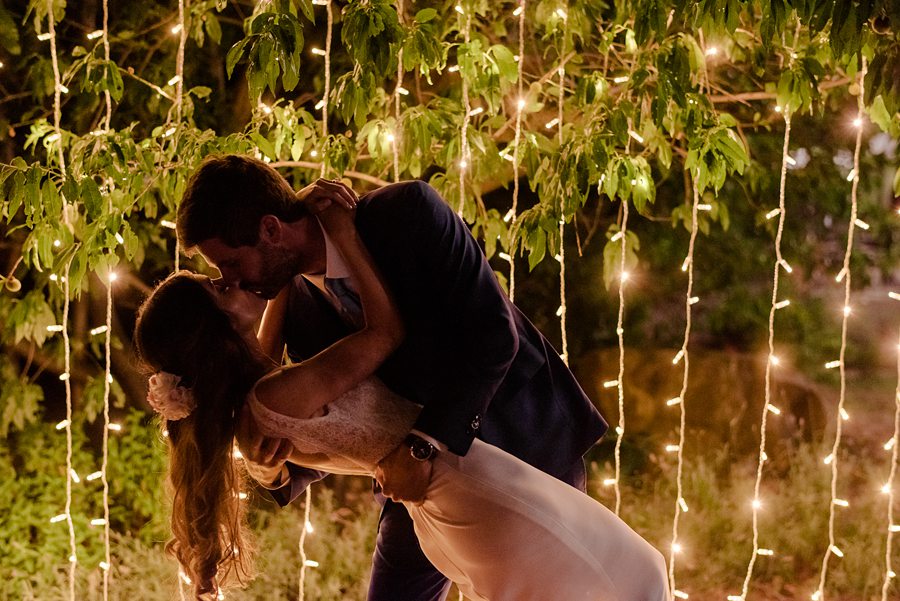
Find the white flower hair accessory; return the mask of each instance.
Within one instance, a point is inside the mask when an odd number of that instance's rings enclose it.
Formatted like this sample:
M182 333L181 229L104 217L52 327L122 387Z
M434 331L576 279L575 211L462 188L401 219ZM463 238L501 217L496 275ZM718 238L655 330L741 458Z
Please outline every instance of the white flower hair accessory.
M190 389L179 385L181 378L168 372L161 371L150 377L147 399L152 408L163 416L168 421L180 420L188 416L196 406L196 401Z

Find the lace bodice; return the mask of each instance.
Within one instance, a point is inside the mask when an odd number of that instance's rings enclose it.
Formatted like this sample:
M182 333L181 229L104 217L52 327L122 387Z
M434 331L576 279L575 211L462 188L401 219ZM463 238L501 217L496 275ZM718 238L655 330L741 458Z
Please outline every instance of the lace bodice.
M334 473L361 474L372 474L376 464L399 444L412 428L421 407L393 393L379 379L371 377L324 407L325 415L303 419L287 416L271 410L260 402L252 390L248 399L252 415L265 436L287 438L294 444L296 452L291 461L310 467Z

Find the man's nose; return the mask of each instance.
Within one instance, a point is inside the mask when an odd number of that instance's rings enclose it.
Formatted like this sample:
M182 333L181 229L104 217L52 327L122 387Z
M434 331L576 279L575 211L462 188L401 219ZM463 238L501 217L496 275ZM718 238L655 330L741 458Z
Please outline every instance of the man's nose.
M225 272L220 272L222 276L216 279L212 280L212 282L217 288L224 289L240 286L240 282L238 278L236 278Z

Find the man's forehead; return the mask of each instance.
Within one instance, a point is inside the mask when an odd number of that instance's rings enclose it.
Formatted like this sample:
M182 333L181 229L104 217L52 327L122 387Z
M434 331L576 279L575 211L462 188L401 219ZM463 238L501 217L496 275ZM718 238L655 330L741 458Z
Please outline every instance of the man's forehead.
M247 254L253 250L252 247L244 246L235 248L229 246L219 239L215 238L204 241L197 245L197 249L204 258L213 265L218 265L222 263L239 260L247 256Z

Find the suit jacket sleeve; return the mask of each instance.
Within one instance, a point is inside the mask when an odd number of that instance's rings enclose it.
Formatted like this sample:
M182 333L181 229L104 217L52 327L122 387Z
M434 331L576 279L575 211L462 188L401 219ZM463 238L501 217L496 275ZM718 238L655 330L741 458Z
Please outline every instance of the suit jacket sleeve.
M289 473L289 480L281 487L277 489L271 489L268 491L279 506L284 507L292 502L307 489L308 486L328 475L327 472L307 468L290 463L286 463Z
M364 210L374 213L359 227L370 250L385 270L403 310L414 303L428 306L429 315L441 321L446 339L434 340L431 344L447 346L449 359L435 371L435 381L428 386L429 399L419 399L424 406L414 428L445 444L451 452L463 456L468 451L485 411L503 380L517 352L519 342L510 304L482 251L464 223L430 185L417 181L389 186L373 193Z

